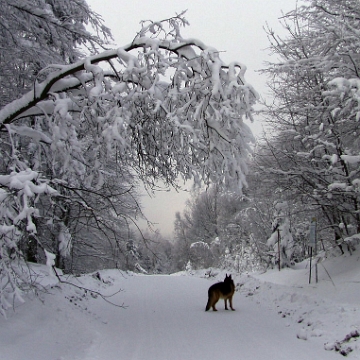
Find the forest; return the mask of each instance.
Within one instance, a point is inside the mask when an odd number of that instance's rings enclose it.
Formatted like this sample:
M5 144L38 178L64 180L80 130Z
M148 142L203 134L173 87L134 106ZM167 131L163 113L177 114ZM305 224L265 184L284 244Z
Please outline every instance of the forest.
M272 100L265 102L247 80L241 62L223 63L220 52L199 40L182 38L181 29L188 25L185 12L163 21L143 21L137 34L129 35L129 43L114 49L110 47L111 31L84 0L5 0L0 3L0 275L0 308L3 313L27 291L36 291L38 285L28 264L39 263L60 269L65 273L78 274L106 268L115 268L146 273L169 273L185 269L220 268L243 272L276 267L288 267L313 255L309 240L311 225L316 226L317 252L345 253L354 251L360 239L360 145L359 141L360 101L360 3L356 0L303 0L298 7L280 18L287 35L279 37L268 25L269 51L276 56L261 71L267 78ZM176 214L173 238L164 239L160 232L142 231L136 222L143 217L139 185L151 190L159 180L177 189L179 180L194 182L193 194L185 210ZM265 132L256 141L244 119L255 119L264 123ZM261 110L254 110L254 104L261 104Z

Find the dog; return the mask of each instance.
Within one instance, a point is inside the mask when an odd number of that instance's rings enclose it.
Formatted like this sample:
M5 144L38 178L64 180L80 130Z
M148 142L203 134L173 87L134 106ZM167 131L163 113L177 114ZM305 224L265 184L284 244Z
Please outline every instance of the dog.
M231 276L226 274L226 276L223 282L220 282L213 285L208 289L208 300L205 311L208 311L212 307L213 311L217 311L215 306L219 299L224 299L225 306L225 310L228 310L227 304L227 300L229 300L230 307L232 311L236 311L235 310L232 305L232 300L235 290L235 286Z

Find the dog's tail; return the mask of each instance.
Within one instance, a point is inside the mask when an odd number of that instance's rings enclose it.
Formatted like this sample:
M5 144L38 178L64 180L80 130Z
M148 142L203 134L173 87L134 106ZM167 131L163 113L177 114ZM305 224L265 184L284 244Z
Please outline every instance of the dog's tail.
M206 306L205 311L208 311L210 309L211 305L210 298L209 298Z

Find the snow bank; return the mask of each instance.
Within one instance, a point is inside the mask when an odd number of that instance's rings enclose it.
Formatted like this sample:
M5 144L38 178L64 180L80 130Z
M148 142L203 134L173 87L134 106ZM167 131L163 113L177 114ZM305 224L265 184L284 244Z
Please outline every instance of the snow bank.
M318 264L318 273L319 283L315 282L315 268L312 269L312 279L309 285L309 274L310 266L308 260L298 264L292 269L272 270L262 274L251 274L244 278L240 276L241 288L241 293L257 302L267 304L271 310L276 311L284 320L287 326L296 326L298 339L318 342L323 345L325 350L338 352L353 358L360 358L360 343L359 339L360 315L360 250L356 253L328 259Z

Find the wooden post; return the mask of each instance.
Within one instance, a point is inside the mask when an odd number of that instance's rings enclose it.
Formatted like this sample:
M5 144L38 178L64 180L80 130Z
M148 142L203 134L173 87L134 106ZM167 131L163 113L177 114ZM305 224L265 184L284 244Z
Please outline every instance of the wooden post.
M309 280L309 284L311 283L312 265L313 250L315 256L317 255L317 251L316 226L316 218L312 218L309 231L309 236L310 256L310 265ZM318 272L317 261L315 264L315 274L316 284L318 281Z
M312 261L313 249L314 248L310 247L310 264L309 279L309 284L311 284L312 267Z
M280 272L281 270L281 254L280 239L280 231L279 229L277 230L278 234L278 266Z

